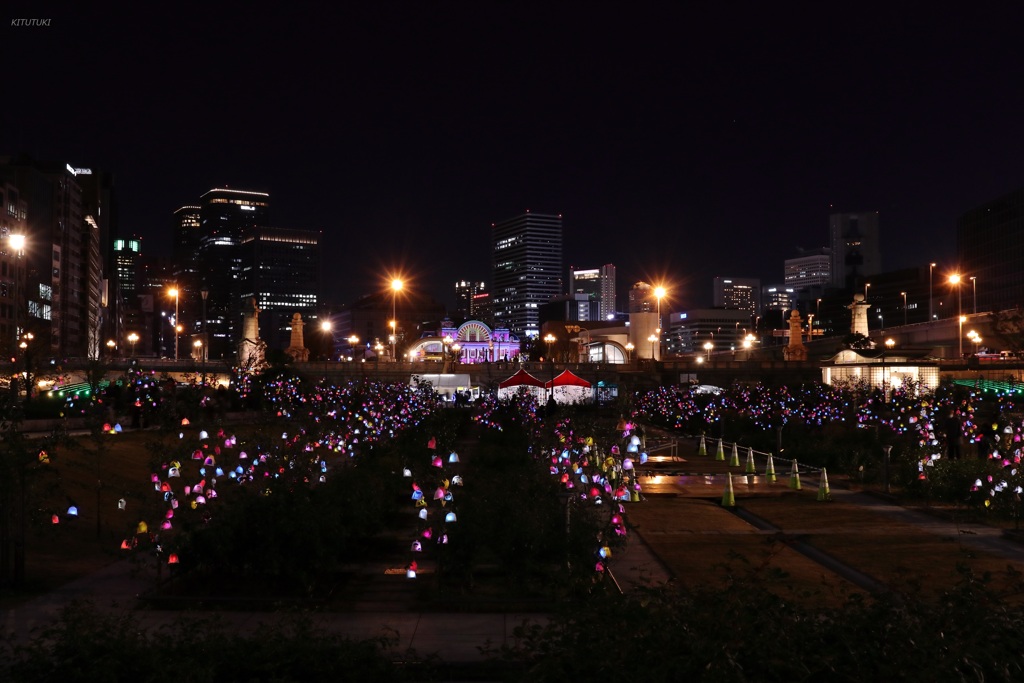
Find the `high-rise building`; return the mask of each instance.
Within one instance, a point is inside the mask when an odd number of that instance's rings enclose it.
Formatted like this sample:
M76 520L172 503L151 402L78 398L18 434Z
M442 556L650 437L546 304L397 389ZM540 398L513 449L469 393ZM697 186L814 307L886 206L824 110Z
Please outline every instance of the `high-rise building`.
M16 355L25 313L22 309L23 294L25 285L25 259L24 244L27 228L27 206L16 186L9 182L0 182L0 353L5 357Z
M486 284L481 281L473 281L461 280L455 283L456 305L456 310L457 316L465 320L478 318L479 313L476 309L476 296L482 293L486 293Z
M320 282L319 231L258 226L245 228L241 239L242 281L241 298L243 302L255 300L258 308L260 337L267 342L268 348L285 349L289 346L292 316L298 312L306 324L317 317ZM306 328L305 333L307 339L311 339L312 329Z
M833 287L853 291L863 286L864 278L882 272L878 212L860 212L858 213L835 213L830 215L831 283Z
M599 311L598 315L600 319L606 320L617 310L616 291L616 267L612 264L607 264L595 269L570 269L570 284L569 295L584 294L591 300L597 302Z
M102 337L101 284L103 267L100 254L100 222L102 194L84 191L78 178L92 175L92 170L64 164L40 163L26 157L0 159L0 178L17 188L19 196L26 202L26 236L24 252L26 275L23 299L17 302L20 311L24 307L25 330L33 334L33 346L36 353L94 358L98 356Z
M114 255L116 287L122 294L125 301L135 302L138 292L138 266L141 255L141 241L138 237L130 239L115 239L114 244Z
M234 357L241 326L242 306L242 263L241 242L245 229L267 225L269 216L269 195L264 192L218 188L213 188L201 196L198 258L199 270L203 281L195 284L207 290L206 315L207 330L202 330L208 341L209 359L230 359ZM185 291L187 317L182 316L186 334L198 330L198 298L195 291Z
M775 310L788 311L796 307L796 290L792 287L781 285L766 285L762 287L761 293L762 311Z
M957 250L961 280L960 287L966 288L961 294L969 305L962 305L962 311L974 310L974 299L976 295L977 311L992 311L1009 310L1024 304L1024 187L970 210L957 220ZM936 278L936 291L939 286Z
M498 327L506 327L519 337L536 337L540 331L539 306L562 293L562 215L537 214L528 212L493 225L493 290L494 324Z
M787 288L798 290L816 286L822 287L831 285L831 249L826 246L817 250L806 251L799 256L784 261L784 283Z
M717 308L737 309L747 311L751 317L759 315L761 310L760 289L760 279L746 278L724 277L714 277L713 284L713 306Z

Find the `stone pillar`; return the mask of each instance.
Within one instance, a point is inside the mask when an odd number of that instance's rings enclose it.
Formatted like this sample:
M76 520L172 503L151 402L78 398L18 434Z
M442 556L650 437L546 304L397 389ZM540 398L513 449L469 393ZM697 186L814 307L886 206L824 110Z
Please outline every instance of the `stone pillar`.
M786 361L806 361L808 353L807 347L803 344L802 327L802 318L797 310L793 309L789 318L790 333L789 344L784 350L784 357Z
M866 301L863 294L854 294L853 301L848 307L851 311L851 317L852 321L851 328L851 333L856 334L860 334L865 337L869 337L868 318L868 310L870 306Z
M305 348L304 341L303 328L305 324L302 320L300 313L295 313L291 321L291 334L289 347L286 349L286 353L296 362L308 362L309 350Z

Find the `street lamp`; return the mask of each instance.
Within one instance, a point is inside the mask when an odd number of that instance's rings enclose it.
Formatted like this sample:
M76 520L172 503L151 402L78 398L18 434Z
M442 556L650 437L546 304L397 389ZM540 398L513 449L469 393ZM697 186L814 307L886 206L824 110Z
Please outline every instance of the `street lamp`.
M375 359L377 369L379 373L379 364L380 356L384 348L384 346L378 341L374 347L376 354Z
M553 386L554 374L554 360L552 354L552 346L558 340L553 334L549 333L542 340L546 342L548 349L548 354L550 362L550 370L552 385L550 395L553 399L553 392L554 384Z
M929 322L934 319L933 312L933 271L937 264L935 263L930 263L929 266Z
M966 316L961 315L959 318L959 329L958 336L960 359L964 358L963 357L962 345L963 337L963 325L966 320Z
M454 341L450 334L444 336L442 340L443 348L442 360L446 365L450 357L450 347Z
M116 342L112 339L105 342L109 350L109 355L112 359L114 357Z
M627 364L631 364L631 354L635 347L631 342L626 342L625 349L627 353Z
M128 335L127 338L130 344L131 348L131 356L134 357L135 353L135 345L139 338L139 335L133 332Z
M661 316L661 300L666 296L666 289L662 286L657 286L654 291L657 303L657 323L656 327L663 328Z
M710 341L704 343L703 348L705 349L707 356L707 360L710 361L710 355L712 348L713 350L714 344Z
M207 328L207 313L206 306L209 293L208 287L204 284L200 291L202 302L202 337L204 340L204 363L208 355L209 339Z
M175 301L175 314L174 318L175 334L175 360L178 360L179 355L178 352L178 338L180 329L179 320L179 290L175 287L173 287L167 291L168 296L173 296Z
M460 360L461 345L457 342L452 344L451 348L453 357L453 363L457 364Z
M865 301L866 303L868 299L868 291L871 285L870 283L865 283L865 291L864 295Z
M908 325L907 324L907 293L904 291L899 293L902 296L903 300L904 326Z
M885 352L883 352L882 369L882 391L887 403L889 399L887 389L887 373ZM890 353L896 343L892 338L887 338L884 343L887 350Z
M328 341L328 335L330 335L333 326L330 320L323 320L320 325L321 329L324 334L324 342L326 349L325 356L327 361L333 357L333 337L330 337L330 341Z
M982 340L981 338L975 330L970 330L967 334L968 339L975 345L975 349L974 354L976 356L978 352L978 347Z
M971 276L970 279L972 281L973 297L973 312L976 316L977 312L977 287L976 276Z
M962 301L960 285L961 281L961 277L957 272L949 276L948 280L949 284L955 286L957 290L958 309L958 317L960 321L959 340L959 357L963 359L962 344L962 326L965 319L962 313Z
M355 350L357 345L358 345L360 340L357 335L352 334L347 340L349 343L354 357Z
M398 292L403 289L404 285L402 280L396 278L391 280L392 300L392 318L390 322L391 332L391 350L392 358L396 360L395 351L396 353L397 327L396 300Z
M198 339L193 341L194 352L193 353L193 360L202 359L202 352L203 342Z
M651 344L651 358L653 362L655 359L655 344L658 340L658 335L653 334L648 337L648 340Z

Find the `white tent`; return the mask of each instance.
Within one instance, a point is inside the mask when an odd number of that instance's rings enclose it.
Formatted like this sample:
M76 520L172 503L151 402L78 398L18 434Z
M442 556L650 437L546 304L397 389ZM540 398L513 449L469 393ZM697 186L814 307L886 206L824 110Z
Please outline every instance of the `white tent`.
M497 394L499 399L503 400L507 400L522 392L533 395L540 402L544 402L547 395L544 382L538 379L523 369L521 369L513 375L500 383Z
M411 380L411 386L417 386L429 382L435 392L444 396L449 401L456 392L464 395L467 391L474 400L479 397L479 387L472 386L470 374L462 374L444 373L442 374L430 374L414 375Z
M594 395L592 384L588 381L579 377L569 370L565 370L545 385L547 389L552 392L555 401L560 404L577 403L589 403L593 401Z

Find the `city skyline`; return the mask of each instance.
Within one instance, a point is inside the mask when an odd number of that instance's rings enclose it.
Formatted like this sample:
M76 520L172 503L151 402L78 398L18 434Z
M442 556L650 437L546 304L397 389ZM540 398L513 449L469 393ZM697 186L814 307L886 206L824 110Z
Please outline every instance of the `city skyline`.
M277 10L248 16L227 8L159 15L145 8L98 14L87 9L9 11L9 18L55 12L47 26L4 26L6 49L23 57L27 73L0 132L0 151L106 170L115 174L120 238L143 237L143 253L171 254L171 214L210 188L224 186L269 191L280 227L322 230L325 261L340 257L342 268L325 268L325 295L336 305L372 292L396 269L449 305L455 280L490 280L490 225L528 210L564 215L564 268L616 264L621 294L634 281L669 282L671 307L698 306L709 300L713 276L727 274L782 283L784 259L828 244L828 215L837 212L878 211L884 271L936 261L954 267L956 219L976 207L1024 185L1017 121L1021 48L1012 38L1015 14L848 13L825 8L788 16L764 9L681 8L649 5L618 11L485 4L430 7L393 3L382 6ZM84 57L89 77L62 65Z

